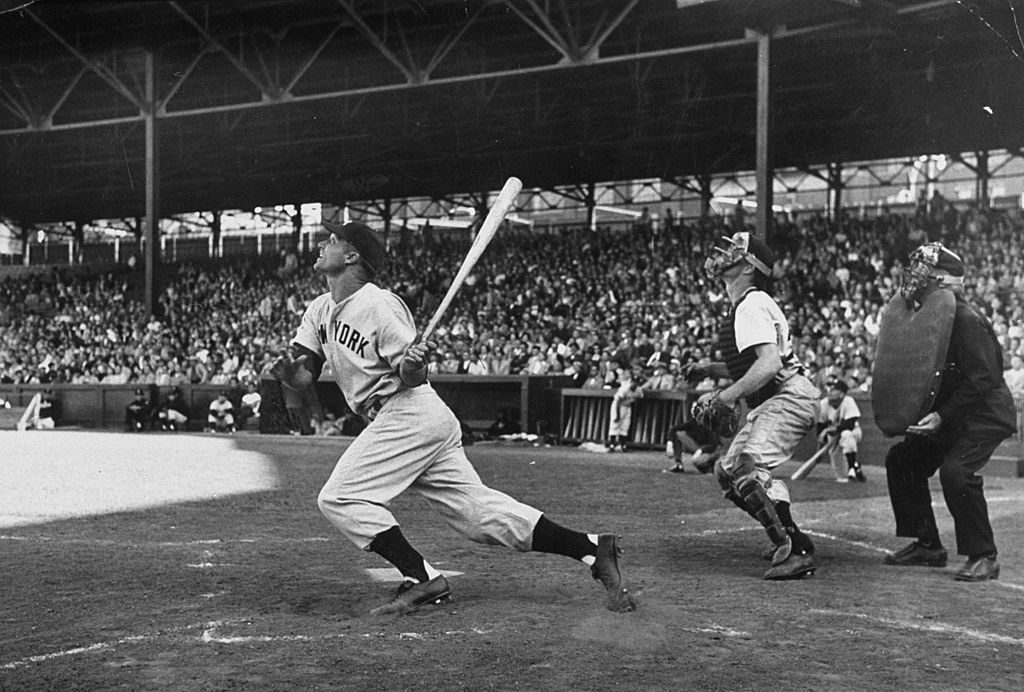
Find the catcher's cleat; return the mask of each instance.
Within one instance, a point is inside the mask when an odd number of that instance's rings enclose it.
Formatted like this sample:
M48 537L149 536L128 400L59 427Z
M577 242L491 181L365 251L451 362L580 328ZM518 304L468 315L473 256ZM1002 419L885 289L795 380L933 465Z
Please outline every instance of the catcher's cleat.
M799 579L804 577L814 575L816 568L812 554L801 554L791 553L784 561L769 568L762 577L767 580L786 580Z
M397 589L391 601L372 610L371 614L375 615L394 614L405 614L410 613L425 605L436 604L449 600L451 592L447 580L442 574L426 582L419 583L409 580L404 581Z
M636 610L637 605L635 599L622 584L621 574L618 564L618 558L622 551L617 544L617 537L613 534L601 534L598 538L598 543L595 562L591 567L592 577L602 583L607 593L607 608L614 612L630 612Z
M904 566L916 566L945 567L947 563L947 552L942 548L933 548L927 547L916 541L896 552L887 554L884 558L884 563L889 565Z

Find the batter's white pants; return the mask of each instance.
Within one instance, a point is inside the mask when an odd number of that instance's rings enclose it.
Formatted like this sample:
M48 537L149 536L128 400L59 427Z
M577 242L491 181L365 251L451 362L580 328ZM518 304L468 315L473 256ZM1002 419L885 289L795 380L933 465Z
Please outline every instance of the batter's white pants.
M361 549L366 550L377 535L399 524L389 508L392 501L407 489L413 490L429 501L453 529L475 542L504 545L522 551L530 551L533 531L543 512L484 485L463 451L459 421L428 383L416 388L400 392L387 401L373 420L344 452L318 497L318 506L327 519Z

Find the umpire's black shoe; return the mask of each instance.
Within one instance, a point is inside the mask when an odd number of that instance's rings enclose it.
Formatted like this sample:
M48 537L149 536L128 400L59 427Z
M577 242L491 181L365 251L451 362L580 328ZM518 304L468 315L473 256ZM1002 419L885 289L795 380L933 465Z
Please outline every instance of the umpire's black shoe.
M607 591L607 608L614 612L630 612L636 610L637 604L635 599L622 584L621 573L618 564L618 558L622 553L622 549L617 546L617 537L613 534L599 534L595 561L591 568L593 578L601 582Z
M947 551L940 547L936 548L927 547L915 541L899 551L887 554L884 559L885 564L901 566L916 566L945 567L947 563Z
M955 576L956 580L960 581L977 582L981 581L994 580L999 577L1000 567L995 556L982 556L975 558L969 558Z
M438 603L448 600L451 592L447 580L442 574L428 581L420 583L409 580L404 581L397 589L391 601L372 610L371 614L377 615L390 614L404 614L412 612L427 604Z

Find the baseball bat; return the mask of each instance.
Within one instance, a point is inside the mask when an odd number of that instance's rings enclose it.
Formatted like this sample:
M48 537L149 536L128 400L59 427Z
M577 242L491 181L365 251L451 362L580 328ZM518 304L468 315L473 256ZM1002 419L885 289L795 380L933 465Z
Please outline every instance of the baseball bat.
M823 456L835 446L835 442L830 442L819 449L791 475L791 480L801 480L809 475L809 474L819 462Z
M419 339L426 340L433 331L467 277L495 235L502 221L522 188L522 183L517 177L510 177L506 181L484 220L477 235L445 295Z

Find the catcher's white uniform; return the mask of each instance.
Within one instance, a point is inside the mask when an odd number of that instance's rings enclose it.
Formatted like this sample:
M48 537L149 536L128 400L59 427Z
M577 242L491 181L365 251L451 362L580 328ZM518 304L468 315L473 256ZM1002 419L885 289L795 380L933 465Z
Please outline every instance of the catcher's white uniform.
M323 357L352 410L373 420L345 451L317 499L323 514L361 549L367 549L375 536L399 524L388 508L392 500L409 487L427 499L456 531L477 542L506 545L523 551L530 550L532 533L542 512L484 485L463 452L460 422L428 383L409 389L402 383L397 370L404 353L417 337L412 315L398 296L369 282L338 304L326 292L308 305L293 342Z
M817 418L820 392L805 376L795 371L789 364L793 359L788 322L775 300L766 292L751 289L736 305L734 325L736 347L741 353L760 344L776 344L783 359L784 367L775 377L776 393L748 413L744 424L719 462L725 471L730 472L742 453L753 459L756 476L765 488L770 499L775 502L790 502L789 490L784 483L772 477L772 469L792 458L794 451L807 432L813 428Z

